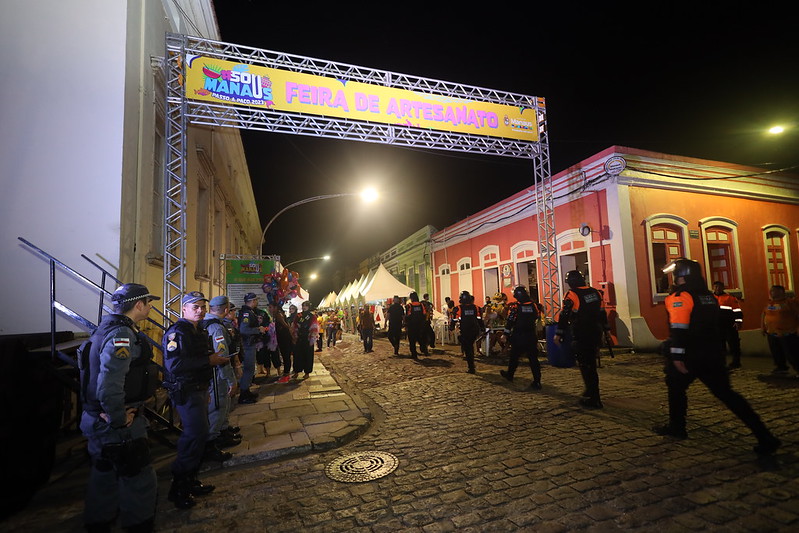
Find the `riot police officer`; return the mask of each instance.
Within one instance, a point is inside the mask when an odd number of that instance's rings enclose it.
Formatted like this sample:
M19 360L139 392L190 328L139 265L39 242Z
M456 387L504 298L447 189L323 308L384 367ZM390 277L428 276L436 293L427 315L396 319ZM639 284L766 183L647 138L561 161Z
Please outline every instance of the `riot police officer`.
M747 401L731 387L728 371L725 366L725 356L722 346L721 320L719 304L707 287L701 272L701 266L695 261L682 258L674 261L664 269L664 273L673 273L675 287L667 297L665 303L668 314L670 334L664 348L667 359L665 371L669 405L669 424L652 428L658 434L682 439L686 438L687 388L697 378L749 428L759 441L753 450L760 455L772 455L782 443L765 426L760 418Z
M516 302L510 304L506 324L504 331L511 345L509 362L507 371L500 371L501 375L509 381L513 381L514 374L518 366L519 359L522 354L527 354L533 377L530 389L535 390L541 390L541 372L535 327L537 321L540 315L540 306L532 301L525 287L517 285L513 294Z
M467 372L471 374L476 374L474 357L475 351L475 342L481 331L485 330L480 309L474 303L474 296L467 291L462 291L459 297L460 311L460 338L461 346L467 362L468 368ZM450 326L453 330L454 323Z
M103 317L81 354L81 390L83 405L80 427L88 442L88 451L92 462L85 503L84 519L87 531L109 531L118 513L122 527L130 531L152 531L157 497L157 478L151 463L147 435L147 423L142 411L143 402L154 393L157 382L157 368L152 362L152 352L146 337L139 330L136 323L146 318L151 308L151 301L161 299L151 294L144 285L132 283L121 285L111 297L114 312Z
M406 328L411 355L412 359L418 359L416 347L418 343L423 355L429 356L428 346L424 332L426 317L425 309L419 300L418 294L414 291L409 294L409 302L406 306L406 314L405 318Z
M556 343L561 343L566 336L567 330L571 332L572 346L585 386L584 397L579 401L580 405L590 408L602 408L599 387L599 379L597 369L597 356L603 335L610 330L600 291L587 285L583 274L576 269L566 273L566 282L570 288L565 297L555 334Z
M171 467L173 479L168 497L178 508L185 509L195 505L194 496L207 494L215 488L210 485L203 485L196 477L205 453L209 430L208 413L208 387L213 375L212 367L229 363L228 359L212 351L207 334L198 327L205 314L205 296L201 292L191 291L182 298L182 317L165 332L163 340L165 373L163 386L169 391L170 397L178 412L182 425L182 432L177 444L177 455Z

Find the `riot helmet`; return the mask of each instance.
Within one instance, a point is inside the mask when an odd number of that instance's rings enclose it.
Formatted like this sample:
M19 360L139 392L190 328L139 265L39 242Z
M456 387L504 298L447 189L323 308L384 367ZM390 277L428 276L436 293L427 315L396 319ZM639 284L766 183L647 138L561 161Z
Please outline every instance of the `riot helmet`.
M419 297L417 292L414 291L409 294L409 298L411 302L419 302Z
M572 270L567 272L565 280L568 285L572 288L582 287L585 286L586 282L585 278L581 272L577 270Z
M462 304L468 304L473 302L473 296L467 291L462 291L459 296L459 303Z
M529 301L530 297L525 287L520 285L515 288L513 294L514 298L518 301L523 302Z
M662 269L665 274L672 273L675 284L677 284L677 278L683 278L684 284L690 288L701 288L705 285L703 276L701 266L698 262L684 258L678 258Z

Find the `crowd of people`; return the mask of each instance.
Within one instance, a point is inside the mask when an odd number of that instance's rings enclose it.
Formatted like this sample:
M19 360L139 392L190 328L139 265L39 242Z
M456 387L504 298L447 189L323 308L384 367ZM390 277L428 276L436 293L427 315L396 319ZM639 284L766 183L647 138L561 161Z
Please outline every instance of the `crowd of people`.
M194 507L197 497L209 494L215 489L196 478L202 461L226 461L232 454L223 450L241 442L240 428L229 425L233 403L252 404L259 395L251 389L256 376L271 376L273 369L278 382L302 381L313 372L314 352L337 345L345 322L353 325L361 339L364 353L372 352L376 326L374 308L364 305L352 316L342 309L313 312L309 301L302 302L300 310L290 305L288 316L279 305L270 304L267 311L260 308L258 295L249 292L238 310L226 295L209 298L194 290L181 299L181 317L163 335L163 384L180 418L182 429L171 470L173 478L168 497L179 510ZM113 313L105 316L80 353L83 411L80 426L87 439L92 464L85 505L85 522L87 531L110 531L116 516L127 531L152 531L156 499L156 480L147 443L147 426L142 407L155 391L152 349L137 324L148 316L153 301L160 299L142 285L131 283L120 286L112 295ZM742 365L739 332L744 317L738 301L717 281L709 291L697 262L679 258L668 267L675 281L665 303L670 329L663 346L669 422L652 428L658 435L686 439L687 389L698 379L748 427L757 440L756 453L772 455L781 444L742 395L732 389L729 373ZM521 356L527 356L532 374L531 391L543 390L539 348L544 310L521 285L513 291L514 303L500 292L479 308L468 290L461 293L457 304L447 297L444 312L450 331L456 331L469 374L475 374L475 346L482 335L492 335L489 345L509 354L508 367L499 374L512 383ZM585 387L579 405L593 409L602 409L596 357L603 339L608 342L610 330L601 292L588 285L583 274L575 270L566 274L568 288L552 342L558 345L568 343L575 358ZM427 294L410 293L406 301L395 294L385 311L387 338L398 356L404 329L412 360L430 354L436 343L433 306ZM773 285L760 324L774 361L776 374L787 373L789 364L799 373L799 300L788 296L783 286Z

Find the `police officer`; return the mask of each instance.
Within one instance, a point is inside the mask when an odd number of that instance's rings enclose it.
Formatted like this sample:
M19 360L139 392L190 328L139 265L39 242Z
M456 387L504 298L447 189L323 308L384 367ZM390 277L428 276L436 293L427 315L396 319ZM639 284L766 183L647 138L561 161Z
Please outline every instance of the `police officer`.
M467 291L462 291L459 297L460 309L460 338L461 346L467 362L468 368L467 372L471 374L476 374L474 359L475 349L475 342L481 331L485 330L480 309L474 303L474 296Z
M724 403L752 432L758 440L755 452L762 455L772 455L782 443L765 426L757 414L743 397L732 389L721 346L720 311L718 303L707 287L701 273L701 267L696 261L680 258L666 267L663 273L673 273L675 287L667 297L665 303L669 321L669 339L665 342L667 359L665 370L669 407L669 424L652 428L658 434L682 439L686 438L687 388L697 378L707 386L711 393Z
M80 426L88 441L88 450L92 463L85 502L84 518L87 531L109 531L118 513L122 527L130 531L152 531L157 497L157 481L155 472L151 464L147 436L147 423L142 411L142 405L155 391L157 369L151 362L152 352L145 336L138 329L136 323L146 318L151 308L151 301L161 299L151 294L144 285L132 283L122 285L112 294L113 313L103 317L90 339L91 344L86 353L81 354L83 411Z
M178 412L182 425L182 432L177 443L177 455L171 467L173 479L168 498L177 508L186 509L195 505L194 496L207 494L215 488L211 485L203 485L196 477L205 453L209 430L208 413L208 387L213 375L212 367L229 363L228 359L212 351L207 334L198 327L206 312L205 302L209 301L201 292L191 291L182 298L182 317L165 332L163 340L165 373L163 386L169 391L170 397Z
M406 306L406 313L405 320L411 356L414 359L418 359L416 344L418 343L423 355L428 356L429 354L424 331L426 320L426 315L424 307L419 300L418 294L415 291L410 293L409 298L410 302Z
M590 408L603 408L600 396L597 366L597 357L603 334L609 331L608 322L601 295L599 291L587 285L583 274L576 269L566 273L566 282L570 288L565 297L555 334L555 342L560 344L567 335L567 330L571 332L572 346L585 386L584 397L579 401L580 405Z
M535 390L541 390L541 372L535 327L537 321L540 315L540 307L532 301L525 287L517 285L513 294L516 302L509 304L508 315L504 331L509 340L511 346L508 367L507 371L500 371L501 375L509 381L513 381L514 374L518 366L519 359L522 354L527 354L533 378L530 389Z
M394 349L394 355L399 355L399 350L404 317L404 310L398 295L394 295L391 305L387 308L386 315L388 326L387 336Z
M216 366L209 391L211 399L208 410L209 426L209 434L207 448L214 449L219 449L239 444L241 440L241 435L229 426L229 415L231 411L231 398L236 395L238 388L238 382L235 376L232 364L229 362L223 365ZM214 352L230 360L233 343L231 336L223 321L228 312L229 298L223 295L212 298L209 303L209 311L199 326L207 332ZM213 453L206 450L209 455Z
M713 284L713 293L719 304L722 323L721 327L722 341L722 346L726 349L728 346L732 361L727 368L731 369L737 369L741 367L741 343L738 331L742 327L743 315L742 310L736 297L725 292L724 288L724 283L716 280Z
M242 363L242 374L239 384L240 394L239 403L244 404L256 403L258 395L249 390L255 374L256 353L264 347L264 335L266 328L263 323L264 319L258 308L258 296L254 293L247 293L244 297L244 304L240 309L238 318L239 330L242 340L242 350L243 354Z

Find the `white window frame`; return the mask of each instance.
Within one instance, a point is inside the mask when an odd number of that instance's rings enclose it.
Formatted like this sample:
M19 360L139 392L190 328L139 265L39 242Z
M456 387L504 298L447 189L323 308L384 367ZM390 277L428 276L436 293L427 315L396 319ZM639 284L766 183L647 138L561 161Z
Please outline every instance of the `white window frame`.
M656 303L664 301L668 293L657 293L657 286L652 243L651 232L652 227L662 224L669 224L675 226L682 235L683 252L686 259L690 259L688 221L685 219L676 215L665 213L658 213L644 219L644 227L647 250L649 276L650 284L650 291L652 295L652 302Z

